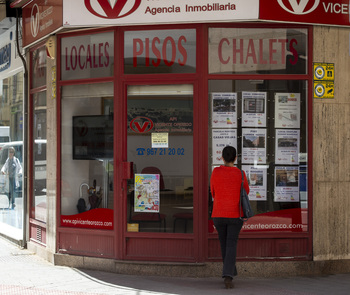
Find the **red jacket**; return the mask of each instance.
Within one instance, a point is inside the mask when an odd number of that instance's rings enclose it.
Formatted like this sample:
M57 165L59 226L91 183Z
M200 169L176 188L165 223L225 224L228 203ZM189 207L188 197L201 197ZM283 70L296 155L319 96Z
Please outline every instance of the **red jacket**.
M228 167L223 165L215 168L212 173L210 183L213 200L213 206L212 217L239 218L240 216L239 204L241 183L242 179L241 170L235 167ZM249 187L247 179L244 172L244 187L246 190L247 194L249 194Z

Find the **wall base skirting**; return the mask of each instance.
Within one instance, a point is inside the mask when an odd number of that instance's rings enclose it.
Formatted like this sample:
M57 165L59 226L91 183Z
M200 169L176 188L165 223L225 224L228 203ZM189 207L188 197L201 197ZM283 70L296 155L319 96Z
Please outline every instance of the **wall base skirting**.
M42 258L58 266L64 266L81 269L86 269L103 271L121 274L158 276L187 277L215 277L220 276L222 269L222 262L216 262L191 263L171 262L125 261L112 259L52 253L40 245L33 242L28 242L27 246L29 251L33 252ZM302 276L325 275L346 273L350 273L350 259L338 259L340 260L308 261L243 261L236 262L239 277L279 277Z
M178 263L156 262L130 261L119 261L112 259L97 258L91 257L76 256L61 254L54 254L54 261L55 265L66 266L83 269L90 269L117 273L122 274L159 276L198 277L215 277L220 276L222 269L222 262L190 263ZM350 273L350 260L334 260L332 261L265 261L243 262L237 262L238 275L242 277L275 277L325 275L343 273Z

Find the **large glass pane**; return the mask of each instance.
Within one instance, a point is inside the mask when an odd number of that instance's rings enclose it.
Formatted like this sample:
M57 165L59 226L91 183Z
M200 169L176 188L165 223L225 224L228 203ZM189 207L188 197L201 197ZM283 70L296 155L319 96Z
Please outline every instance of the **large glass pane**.
M47 85L46 84L46 65L47 67L46 59L47 57L46 46L42 46L31 53L32 54L31 63L31 72L32 76L31 83L32 83L31 88L35 88L43 86Z
M256 215L244 224L243 231L265 231L304 232L308 231L308 199L307 176L308 171L307 152L308 135L307 131L307 81L295 80L218 80L209 82L209 98L210 112L209 172L217 165L223 164L220 151L227 145L231 145L237 148L238 158L236 166L246 172L250 186L250 192L249 197Z
M46 95L46 91L41 92L33 94L34 108L34 118L33 133L34 141L33 145L34 177L34 191L33 206L35 209L35 214L34 218L41 221L46 222L47 216L46 212L47 206L47 198L46 181L47 177L46 170L46 164L47 128L47 118Z
M125 32L124 59L124 72L127 74L139 74L194 73L196 70L196 29L190 29L188 30L163 30L141 31L129 31Z
M97 34L85 35L62 38L61 43L61 49L62 53L61 66L62 80L83 79L105 77L113 76L114 58L114 33L111 32Z
M62 92L62 112L61 123L62 129L61 180L61 226L106 229L113 229L113 111L113 83L108 83L97 84L64 86Z
M22 228L23 206L23 193L22 189L23 171L23 140L23 71L6 78L0 80L0 100L1 104L0 111L0 199L0 220L1 232L18 239L22 239L22 231L18 230Z
M307 29L302 29L250 28L209 28L209 73L214 74L307 74Z
M128 121L127 145L128 155L128 161L133 162L135 176L128 182L128 231L136 231L151 232L156 231L182 233L193 233L193 227L193 99L193 85L163 85L161 86L128 86L128 93L127 109Z

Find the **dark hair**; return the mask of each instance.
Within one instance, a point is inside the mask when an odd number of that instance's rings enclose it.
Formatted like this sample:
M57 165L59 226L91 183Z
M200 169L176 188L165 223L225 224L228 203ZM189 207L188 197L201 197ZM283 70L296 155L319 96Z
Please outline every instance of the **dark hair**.
M234 162L237 153L235 148L231 146L227 146L223 149L222 154L222 156L225 161L228 162Z

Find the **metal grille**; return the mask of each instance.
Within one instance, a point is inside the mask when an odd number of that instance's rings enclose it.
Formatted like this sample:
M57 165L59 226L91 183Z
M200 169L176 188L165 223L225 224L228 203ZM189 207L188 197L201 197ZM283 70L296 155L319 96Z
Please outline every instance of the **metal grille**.
M36 229L36 238L38 242L42 242L42 231L41 227L37 226Z

